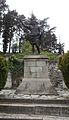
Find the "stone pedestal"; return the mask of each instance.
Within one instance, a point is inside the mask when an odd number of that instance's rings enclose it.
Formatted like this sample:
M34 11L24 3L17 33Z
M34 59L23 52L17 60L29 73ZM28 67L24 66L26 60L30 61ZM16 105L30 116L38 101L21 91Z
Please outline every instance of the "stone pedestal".
M51 83L49 78L48 71L48 62L49 64L48 59L48 57L40 55L32 55L30 56L25 56L24 59L24 77L21 84L20 85L17 89L18 94L19 93L26 94L49 94L47 95L51 94L54 94L54 91Z

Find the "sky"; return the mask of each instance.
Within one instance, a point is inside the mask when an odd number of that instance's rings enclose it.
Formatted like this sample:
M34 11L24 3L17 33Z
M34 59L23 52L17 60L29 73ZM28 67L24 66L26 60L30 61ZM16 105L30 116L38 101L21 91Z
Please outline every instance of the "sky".
M65 48L64 49L66 53L68 49L69 51L69 13L68 15L69 7L69 0L6 0L6 2L9 6L10 10L16 10L19 14L23 14L27 17L30 17L31 13L33 12L35 16L39 19L41 19L49 17L50 19L49 18L48 22L51 27L57 26L56 27L55 33L56 35L59 43L60 42L65 44Z

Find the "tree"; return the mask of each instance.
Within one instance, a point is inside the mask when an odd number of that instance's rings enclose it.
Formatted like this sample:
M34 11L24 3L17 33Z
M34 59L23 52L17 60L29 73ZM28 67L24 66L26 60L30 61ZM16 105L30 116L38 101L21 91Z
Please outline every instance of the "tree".
M2 31L3 19L3 15L5 10L6 10L7 7L8 9L8 5L6 5L6 0L0 0L0 34Z
M52 52L55 52L56 50L57 43L57 39L55 33L54 34L55 27L51 28L48 28L48 30L44 32L44 36L43 40L42 49L45 50Z
M58 51L59 56L60 54L64 54L64 43L60 43L60 41L57 45L57 48L56 48Z
M3 29L3 17L5 12L8 8L8 5L6 5L6 0L0 0L0 34L2 37Z
M6 53L8 44L9 42L9 52L10 54L11 42L14 35L15 29L16 31L17 20L17 16L18 14L15 10L11 11L9 10L7 14L4 14L3 23L4 27L3 25L4 32L3 30L3 39L4 37L3 42L3 52Z
M17 49L18 47L16 43L12 45L12 53L16 53L17 51Z
M27 19L26 18L24 15L18 15L18 14L15 10L11 11L9 10L7 14L4 14L3 23L4 24L3 27L3 52L6 53L8 44L9 42L9 54L10 52L10 48L12 48L11 45L11 41L14 39L16 39L16 43L18 39L19 45L19 54L22 50L21 51L22 43L24 40L24 39L29 41L30 42L32 46L32 51L34 55L34 46L36 45L38 52L40 55L40 51L39 46L41 46L42 50L45 49L49 51L55 51L57 42L57 39L55 33L52 31L56 28L55 27L51 28L50 27L47 22L47 20L50 18L46 18L42 20L37 19L35 15L33 14L31 14L31 17Z
M24 34L24 29L23 22L27 21L26 20L25 16L23 15L18 15L17 20L16 31L15 35L16 33L16 38L19 42L19 53L23 52L22 51L21 48L22 50L22 44L25 37Z
M9 30L10 29L6 28L5 29L3 32L3 36L1 37L5 38L3 40L3 53L5 54L7 50L8 44L8 38L9 34L8 36Z

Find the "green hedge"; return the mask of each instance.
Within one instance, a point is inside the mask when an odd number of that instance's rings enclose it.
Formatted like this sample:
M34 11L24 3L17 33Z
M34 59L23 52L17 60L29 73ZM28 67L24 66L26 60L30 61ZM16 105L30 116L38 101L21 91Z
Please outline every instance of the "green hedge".
M59 68L61 71L63 75L64 79L64 81L67 87L69 88L69 52L66 53L62 56L59 57L59 65L58 63Z
M7 61L5 59L1 54L0 57L0 91L4 86L5 84L7 79L8 67Z

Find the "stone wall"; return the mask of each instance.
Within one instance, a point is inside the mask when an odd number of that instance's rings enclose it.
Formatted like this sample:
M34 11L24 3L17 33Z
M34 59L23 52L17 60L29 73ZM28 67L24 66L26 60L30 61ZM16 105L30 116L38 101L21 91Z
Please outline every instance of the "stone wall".
M62 89L63 87L63 76L61 72L58 68L58 64L55 62L53 62L49 64L49 77L51 82L54 87Z

